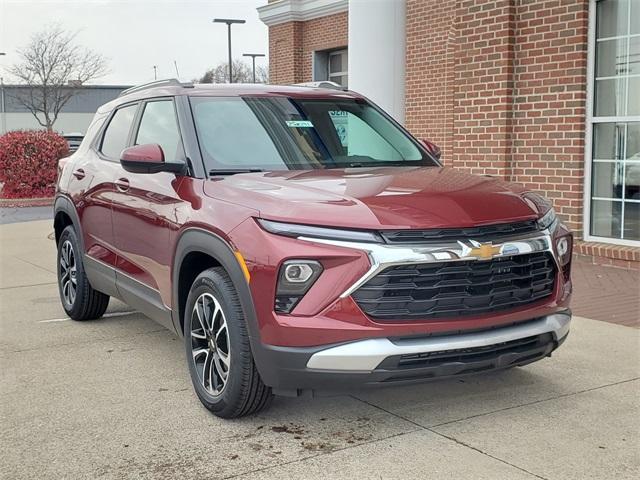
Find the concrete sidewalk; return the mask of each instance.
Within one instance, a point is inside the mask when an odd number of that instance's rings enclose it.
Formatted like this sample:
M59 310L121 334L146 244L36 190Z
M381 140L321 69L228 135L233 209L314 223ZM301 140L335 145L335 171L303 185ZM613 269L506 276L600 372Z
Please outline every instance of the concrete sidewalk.
M431 478L470 479L631 479L640 477L640 329L576 317L569 340L552 357L529 366L500 373L420 385L313 399L276 399L272 409L258 416L232 421L220 420L204 410L192 392L180 339L118 301L112 301L107 318L82 324L66 319L56 294L54 241L50 240L51 221L0 225L0 452L0 479L45 478L284 478L418 479Z

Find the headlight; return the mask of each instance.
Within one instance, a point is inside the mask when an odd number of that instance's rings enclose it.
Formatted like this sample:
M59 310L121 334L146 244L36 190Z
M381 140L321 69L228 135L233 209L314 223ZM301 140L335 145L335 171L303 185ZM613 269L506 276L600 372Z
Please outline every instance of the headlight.
M522 196L525 201L536 211L543 215L537 220L538 226L541 230L554 230L557 224L556 214L550 201L540 194L533 192L525 192Z
M276 312L285 313L290 313L315 282L322 272L323 268L319 262L311 260L288 260L283 263L279 271L275 302L274 308Z
M554 209L550 208L538 221L538 225L541 230L553 230L557 224L557 218Z
M382 243L382 239L378 233L368 231L339 229L312 226L306 225L285 223L262 219L257 219L258 223L262 226L263 229L271 233L296 238L303 237L329 239L347 241L377 243Z

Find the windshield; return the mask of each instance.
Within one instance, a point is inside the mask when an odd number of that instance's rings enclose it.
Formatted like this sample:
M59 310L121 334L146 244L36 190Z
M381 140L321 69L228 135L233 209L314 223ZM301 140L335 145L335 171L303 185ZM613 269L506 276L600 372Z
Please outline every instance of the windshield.
M437 166L437 162L421 149L414 140L376 108L363 100L347 99L295 99L283 97L190 97L201 152L208 170L225 169L298 170L368 166L414 166L418 165Z

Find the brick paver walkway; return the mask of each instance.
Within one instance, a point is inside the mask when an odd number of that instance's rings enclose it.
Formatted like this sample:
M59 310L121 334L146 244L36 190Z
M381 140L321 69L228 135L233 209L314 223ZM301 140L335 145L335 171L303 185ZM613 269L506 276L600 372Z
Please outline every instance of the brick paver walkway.
M574 257L572 276L574 287L572 302L572 308L574 315L640 328L640 272L610 267L595 266L583 257Z

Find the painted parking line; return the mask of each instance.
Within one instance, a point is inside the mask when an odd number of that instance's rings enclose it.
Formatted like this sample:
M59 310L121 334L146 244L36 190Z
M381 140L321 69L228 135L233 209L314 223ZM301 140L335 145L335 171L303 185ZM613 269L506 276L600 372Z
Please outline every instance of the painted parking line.
M102 318L118 317L123 316L130 315L138 312L134 311L127 311L125 312L117 312L107 313L102 316ZM66 318L51 319L38 321L38 323L51 323L69 321L72 319L68 317L64 317Z

